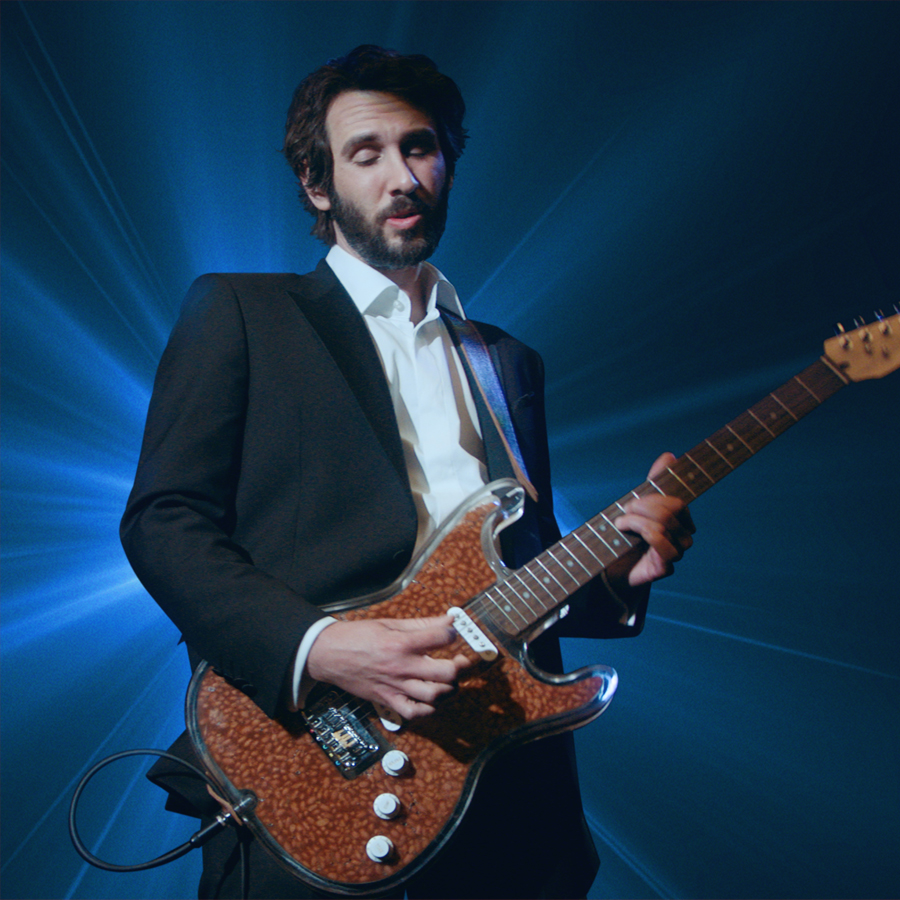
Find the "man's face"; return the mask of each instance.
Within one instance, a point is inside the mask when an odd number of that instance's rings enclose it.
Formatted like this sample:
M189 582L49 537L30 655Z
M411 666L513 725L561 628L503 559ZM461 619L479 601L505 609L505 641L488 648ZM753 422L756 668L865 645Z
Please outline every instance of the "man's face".
M337 95L326 115L326 127L333 159L333 191L307 191L317 209L331 209L338 245L375 268L393 270L414 266L434 253L444 229L450 183L434 124L427 115L394 95L377 92L350 91Z

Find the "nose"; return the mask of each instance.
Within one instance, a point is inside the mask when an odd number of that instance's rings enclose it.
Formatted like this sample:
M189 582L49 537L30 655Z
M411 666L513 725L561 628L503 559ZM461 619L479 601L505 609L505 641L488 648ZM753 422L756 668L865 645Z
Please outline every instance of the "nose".
M389 190L392 195L410 194L418 188L420 183L412 171L406 158L402 154L398 153L391 156L391 165L389 177Z

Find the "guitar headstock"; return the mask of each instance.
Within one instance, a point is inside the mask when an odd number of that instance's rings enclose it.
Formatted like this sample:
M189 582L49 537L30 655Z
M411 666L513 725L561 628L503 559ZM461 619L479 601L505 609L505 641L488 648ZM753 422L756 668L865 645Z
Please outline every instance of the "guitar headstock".
M900 368L900 313L887 317L879 317L874 323L859 325L850 331L845 331L841 325L838 335L824 343L824 355L852 382L882 377Z

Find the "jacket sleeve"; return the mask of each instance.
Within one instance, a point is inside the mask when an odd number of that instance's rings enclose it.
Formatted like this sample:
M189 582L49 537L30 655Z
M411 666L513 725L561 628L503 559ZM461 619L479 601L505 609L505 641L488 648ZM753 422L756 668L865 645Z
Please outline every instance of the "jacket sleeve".
M241 307L226 276L203 276L193 284L158 368L133 490L128 501L120 531L124 550L139 580L180 630L191 650L245 690L269 716L276 715L285 699L284 693L296 648L306 629L324 614L281 581L256 566L249 552L233 539L248 385L248 350Z

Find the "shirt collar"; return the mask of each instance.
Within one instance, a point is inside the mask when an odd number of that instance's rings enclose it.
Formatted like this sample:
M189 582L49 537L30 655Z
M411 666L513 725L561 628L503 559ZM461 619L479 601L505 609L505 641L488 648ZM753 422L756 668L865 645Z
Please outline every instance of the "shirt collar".
M376 314L376 309L382 308L382 304L375 301L393 300L400 292L399 287L384 275L335 244L327 254L326 261L361 313ZM436 306L464 319L465 314L455 289L440 271L428 262L422 262L420 266L420 274L424 281L427 299L427 311L431 312Z

